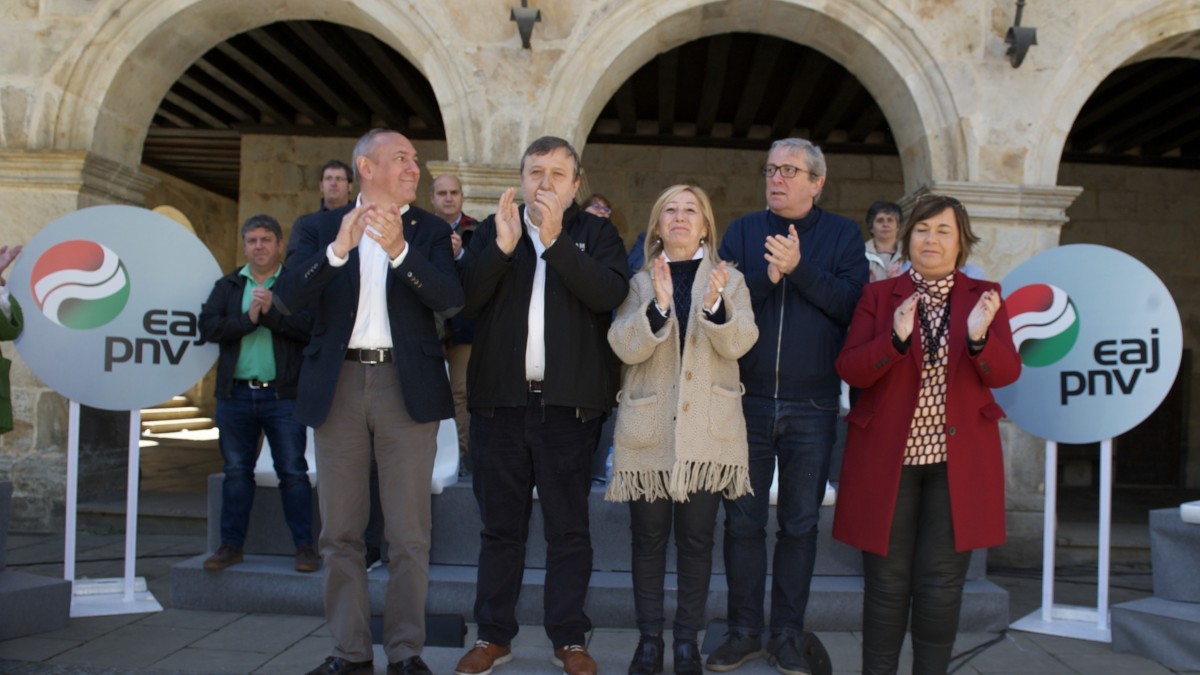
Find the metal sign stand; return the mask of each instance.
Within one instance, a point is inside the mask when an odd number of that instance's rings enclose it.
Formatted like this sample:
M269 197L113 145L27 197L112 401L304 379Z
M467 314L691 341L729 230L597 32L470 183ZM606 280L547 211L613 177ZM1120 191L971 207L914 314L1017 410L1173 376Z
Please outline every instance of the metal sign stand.
M1043 542L1042 605L1040 609L1011 624L1010 628L1031 632L1103 642L1112 642L1109 609L1110 548L1112 492L1112 438L1100 442L1100 498L1097 591L1097 606L1093 608L1053 604L1054 588L1057 500L1057 442L1046 441L1045 460L1045 497Z
M164 609L147 589L144 578L135 576L140 450L140 410L130 410L129 453L127 484L126 529L124 578L75 579L79 442L79 402L70 399L69 409L64 560L64 579L73 582L70 617L78 617L157 612Z

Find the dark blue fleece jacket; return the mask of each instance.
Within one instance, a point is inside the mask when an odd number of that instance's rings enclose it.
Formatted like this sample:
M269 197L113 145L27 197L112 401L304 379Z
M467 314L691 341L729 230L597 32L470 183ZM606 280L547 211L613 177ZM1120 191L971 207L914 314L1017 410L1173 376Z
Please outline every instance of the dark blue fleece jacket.
M767 210L749 214L732 222L723 238L719 252L721 259L736 262L749 288L760 336L752 350L740 359L741 378L748 395L794 400L838 396L841 383L834 366L855 308L869 275L862 234L854 221L814 206L803 219L787 220ZM788 224L794 224L800 239L801 260L796 269L777 284L772 284L767 273L765 241L769 234L788 235Z

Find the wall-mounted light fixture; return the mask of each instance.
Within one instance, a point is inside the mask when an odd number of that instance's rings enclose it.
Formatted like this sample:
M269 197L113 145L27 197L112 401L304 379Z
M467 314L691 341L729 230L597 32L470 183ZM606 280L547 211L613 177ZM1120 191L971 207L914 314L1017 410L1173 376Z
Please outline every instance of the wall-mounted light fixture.
M1030 47L1037 44L1036 29L1029 27L1020 27L1025 0L1016 0L1016 12L1013 26L1008 29L1005 38L1005 43L1009 46L1006 53L1010 60L1012 67L1017 68L1021 65Z
M518 24L518 29L524 49L531 49L530 39L532 34L533 24L541 21L540 10L527 8L527 0L521 0L521 8L512 8L510 19Z

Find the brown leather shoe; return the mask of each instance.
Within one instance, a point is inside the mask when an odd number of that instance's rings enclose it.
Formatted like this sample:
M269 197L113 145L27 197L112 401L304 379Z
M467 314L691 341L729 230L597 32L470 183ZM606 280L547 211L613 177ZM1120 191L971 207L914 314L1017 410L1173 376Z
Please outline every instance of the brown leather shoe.
M321 560L312 546L302 546L296 551L294 562L294 569L299 572L306 573L316 572L319 568Z
M501 646L481 640L477 640L474 645L460 660L455 669L455 675L489 675L494 667L508 662L512 660L511 646Z
M227 545L221 545L217 551L203 562L203 568L207 570L216 571L223 570L232 565L243 562L244 557L242 549Z
M593 658L588 654L586 647L579 645L569 645L555 650L552 662L563 669L564 675L597 675L597 665Z

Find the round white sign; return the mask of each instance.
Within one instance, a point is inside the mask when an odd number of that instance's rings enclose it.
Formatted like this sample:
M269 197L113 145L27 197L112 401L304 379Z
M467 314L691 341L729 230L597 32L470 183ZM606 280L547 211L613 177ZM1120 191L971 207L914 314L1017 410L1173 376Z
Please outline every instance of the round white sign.
M199 311L221 270L207 248L191 233L171 219L143 208L109 205L82 209L51 222L28 242L13 267L8 284L24 310L25 326L15 345L33 373L60 394L91 407L112 410L131 410L161 403L191 386L208 371L218 354L218 346L201 342L198 326Z
M1014 340L1023 363L1019 381L994 393L1010 419L1030 433L1055 442L1086 443L1110 439L1138 425L1161 404L1174 382L1182 357L1182 329L1178 310L1166 286L1147 266L1125 253L1102 246L1083 244L1064 246L1042 252L1014 269L1002 282Z

